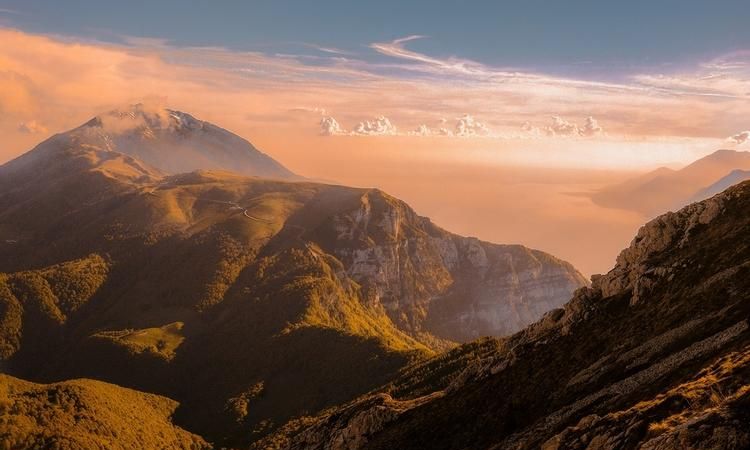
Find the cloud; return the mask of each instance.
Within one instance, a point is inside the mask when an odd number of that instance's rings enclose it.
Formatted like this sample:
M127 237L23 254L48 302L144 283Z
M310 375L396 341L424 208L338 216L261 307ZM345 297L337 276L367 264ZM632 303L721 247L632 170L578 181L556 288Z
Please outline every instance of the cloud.
M337 121L333 117L329 116L324 116L320 121L320 134L325 136L329 136L342 135L347 134L341 127Z
M544 128L548 136L574 136L580 134L579 129L577 125L566 120L558 116L552 116L552 124Z
M343 129L337 120L330 116L323 117L320 122L320 134L326 136L338 136L342 135L363 136L394 136L399 134L397 129L387 117L381 115L371 120L360 121L350 132Z
M370 119L370 126L363 122L360 132L366 134L389 133L436 136L479 136L486 132L488 138L546 136L547 128L555 130L555 136L569 135L580 138L606 133L611 140L706 138L717 144L734 131L743 129L750 111L750 58L746 52L737 52L705 63L662 74L644 70L644 75L618 74L618 82L563 78L527 70L501 68L455 57L438 57L413 51L408 47L424 37L418 35L370 45L372 50L389 58L363 59L315 51L315 59L218 48L182 47L168 41L148 39L122 40L123 44L107 43L68 36L43 36L0 27L0 89L0 132L4 137L0 161L27 150L37 136L19 130L18 124L32 118L53 132L72 128L117 105L136 103L153 94L168 95L170 106L226 127L270 147L283 148L287 139L303 139L317 133L320 119L335 110L337 123L356 124L375 109L387 116L391 129ZM465 113L485 127L452 120L437 124L436 117L453 118ZM330 124L331 133L350 134L351 129ZM520 133L517 126L527 119L529 128ZM588 123L581 111L588 111L596 120ZM544 119L554 115L562 118L560 124ZM394 123L406 131L391 131ZM291 150L284 157L297 158Z
M747 100L750 96L750 50L744 49L721 55L698 65L698 67L673 73L653 73L639 74L632 77L635 81L656 91L672 95L703 97L721 99L742 99Z
M49 131L47 128L35 120L31 120L29 121L23 122L18 125L18 131L22 133L31 134L45 134Z
M743 144L747 142L750 142L750 130L746 130L748 131L743 131L727 138L727 141L732 144L739 145Z
M488 136L491 132L485 124L477 120L471 114L465 114L465 115L457 119L453 135L462 137L471 136Z
M442 118L436 127L431 127L426 124L421 124L407 134L410 136L417 136L421 137L438 136L447 137L454 136L454 133L451 129L447 128L447 119Z
M387 117L382 115L372 120L366 120L358 123L352 130L351 134L356 135L378 136L385 135L397 135L397 130L396 128Z
M346 131L332 117L324 117L320 123L321 127L321 134L330 136L337 135L382 136L447 137L475 138L479 137L488 138L506 139L555 137L578 138L589 138L605 134L597 119L591 116L584 118L582 126L558 116L552 116L550 124L541 127L534 125L527 120L521 127L522 133L497 133L492 131L489 126L472 115L467 113L457 118L451 127L447 119L441 118L434 127L423 122L409 132L399 132L391 120L384 116L360 122L350 131Z
M334 47L328 46L322 46L317 44L311 43L302 43L303 46L317 50L321 52L336 55L342 55L349 56L354 54L351 52Z
M538 127L533 125L528 121L525 121L522 125L521 129L524 134L529 136L536 137L542 136L544 134L542 130Z
M421 64L416 66L402 67L404 69L421 71L426 73L439 74L451 73L464 76L472 76L487 77L493 75L493 72L481 64L473 61L456 58L444 59L437 58L413 51L407 49L404 44L416 40L428 38L422 35L411 35L388 42L374 43L370 44L370 48L384 55Z
M589 137L603 134L603 130L596 119L591 116L589 116L585 119L583 127L579 128L579 134L585 137Z
M148 126L154 128L168 128L173 123L169 111L159 103L144 102L133 105L118 108L97 116L101 124L102 131L112 134L122 134L140 128Z
M433 135L433 131L431 128L424 124L420 124L419 126L409 133L409 135L416 136L431 136Z
M544 136L553 137L592 137L604 134L604 130L599 124L598 120L591 116L585 117L582 127L559 116L552 116L552 123L541 128L527 121L522 125L521 129L524 135L530 137L540 137Z
M325 116L327 111L325 108L317 107L313 107L297 106L299 107L294 107L287 110L291 113L306 113Z

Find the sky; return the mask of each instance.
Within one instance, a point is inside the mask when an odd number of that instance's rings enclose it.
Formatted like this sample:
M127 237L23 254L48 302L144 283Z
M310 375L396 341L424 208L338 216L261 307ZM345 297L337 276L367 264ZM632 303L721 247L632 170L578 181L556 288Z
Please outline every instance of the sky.
M70 129L103 112L129 103L150 102L182 110L236 132L298 173L318 179L384 188L451 230L499 242L519 242L571 260L586 273L605 271L645 218L597 209L576 194L660 166L680 167L719 148L745 149L750 145L750 38L746 1L520 2L416 1L145 1L0 1L0 163L19 155L53 133Z

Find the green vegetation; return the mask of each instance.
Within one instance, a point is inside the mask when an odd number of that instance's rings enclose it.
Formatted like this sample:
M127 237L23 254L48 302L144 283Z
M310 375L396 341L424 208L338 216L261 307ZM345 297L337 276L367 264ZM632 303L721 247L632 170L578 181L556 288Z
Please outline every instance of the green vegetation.
M195 450L211 448L203 439L176 426L171 421L171 416L177 406L177 402L155 395L147 394L92 380L76 380L46 385L35 384L5 375L0 374L0 449L7 450L24 448L87 449L101 448L114 449L154 448Z
M126 348L130 351L135 354L146 352L156 355L168 360L173 358L177 349L185 339L182 330L185 324L181 322L175 322L161 327L136 330L106 331L94 334L92 337L111 341Z
M71 315L88 302L105 281L109 267L106 261L98 255L92 254L85 258L59 264L40 270L27 271L11 274L0 274L0 358L7 360L19 350L24 332L24 328L30 328L28 334L39 337L43 336L45 330L36 329L42 326L52 329L61 327Z

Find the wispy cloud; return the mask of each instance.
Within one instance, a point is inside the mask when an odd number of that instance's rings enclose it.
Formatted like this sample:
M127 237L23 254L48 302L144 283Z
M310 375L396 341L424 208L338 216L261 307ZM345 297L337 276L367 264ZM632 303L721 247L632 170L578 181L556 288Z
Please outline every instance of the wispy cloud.
M6 151L20 151L34 138L17 127L34 119L53 132L72 126L109 107L155 95L167 96L169 104L236 127L251 126L254 133L278 130L279 135L348 135L359 130L361 135L418 136L475 139L581 140L614 139L711 138L722 144L727 135L746 128L750 107L750 52L736 52L672 72L646 71L634 75L620 74L617 81L554 76L533 71L495 67L462 58L432 56L408 48L427 36L415 35L372 45L360 55L344 55L334 48L303 55L279 54L212 47L181 47L163 39L141 38L119 39L120 44L87 41L73 37L48 37L0 27L0 123L0 130L7 138ZM319 122L324 117L336 117L323 125ZM555 123L551 116L557 116L566 123ZM387 118L390 128L377 116Z
M730 144L739 145L746 144L744 143L750 142L750 130L746 130L730 136L727 140Z
M636 74L631 77L632 83L617 83L557 77L526 71L494 67L470 60L453 57L449 58L441 58L433 57L408 49L405 44L415 40L427 38L421 35L413 35L383 43L373 43L369 47L381 54L412 63L399 68L444 77L456 76L489 83L504 84L510 83L565 88L597 90L604 92L639 93L643 95L659 94L677 96L744 98L750 97L750 86L747 85L750 66L750 51L740 51L725 55L701 65L700 70L684 74Z
M48 132L47 128L40 123L35 120L28 120L30 121L23 122L18 125L18 131L22 133L33 134L45 134Z
M302 45L308 48L312 48L320 52L336 55L351 56L355 54L349 51L340 49L335 47L327 46L322 46L317 44L311 43L303 43Z
M454 58L446 59L442 59L428 56L424 54L409 50L404 44L413 41L427 38L427 36L419 35L411 35L384 43L374 43L370 44L370 48L384 55L422 64L410 68L414 70L419 70L427 73L442 74L454 74L484 77L488 77L492 75L484 66L473 61Z

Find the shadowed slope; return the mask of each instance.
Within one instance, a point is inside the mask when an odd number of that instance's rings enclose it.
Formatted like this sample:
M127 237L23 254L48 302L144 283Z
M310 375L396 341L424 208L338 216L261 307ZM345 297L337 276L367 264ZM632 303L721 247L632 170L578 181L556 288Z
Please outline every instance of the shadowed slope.
M750 384L750 301L750 220L746 213L750 207L750 183L744 183L708 200L659 217L642 228L629 248L622 252L613 271L594 279L593 288L582 288L564 308L550 312L542 320L506 339L466 344L445 355L414 366L380 392L335 409L315 419L290 423L265 443L286 448L408 449L412 448L583 449L687 448L742 449L750 442L750 429L744 409Z

